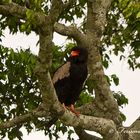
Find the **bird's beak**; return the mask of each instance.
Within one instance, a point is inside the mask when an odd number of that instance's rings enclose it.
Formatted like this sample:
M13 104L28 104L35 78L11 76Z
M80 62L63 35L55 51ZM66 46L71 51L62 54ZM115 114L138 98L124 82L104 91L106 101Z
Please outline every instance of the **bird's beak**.
M72 51L71 54L72 57L77 56L79 56L79 52L77 51Z

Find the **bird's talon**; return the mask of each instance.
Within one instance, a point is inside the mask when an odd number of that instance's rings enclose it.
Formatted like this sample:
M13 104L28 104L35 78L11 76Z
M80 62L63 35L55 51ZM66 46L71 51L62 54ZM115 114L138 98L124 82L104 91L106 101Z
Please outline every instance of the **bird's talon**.
M62 105L65 111L67 110L65 109L67 109L73 113L78 117L80 116L80 112L76 111L73 104L69 106L65 106L65 104L63 102Z
M73 104L72 103L70 107L67 108L78 117L80 116L80 112L76 111Z

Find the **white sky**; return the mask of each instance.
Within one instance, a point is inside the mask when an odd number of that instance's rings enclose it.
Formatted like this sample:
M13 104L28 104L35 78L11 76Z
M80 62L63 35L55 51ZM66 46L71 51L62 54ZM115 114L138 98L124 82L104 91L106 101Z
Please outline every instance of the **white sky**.
M106 72L106 74L112 75L110 74L115 74L119 77L120 81L120 85L116 87L117 86L112 85L111 88L113 90L118 91L122 91L129 100L129 104L125 107L122 110L122 111L127 117L127 119L125 123L123 124L126 126L128 126L140 116L140 109L138 109L140 105L140 81L140 70L135 70L134 72L130 70L129 71L128 65L124 62L120 62L118 58L114 56L112 56L112 60L113 62L110 66L108 70L104 71ZM2 38L2 44L5 46L15 48L19 48L21 47L28 48L30 47L33 52L33 53L37 54L38 51L38 47L36 47L36 44L38 40L38 38L33 32L31 35L27 36L23 34L17 33L17 35L11 35L7 29L4 33L5 37L6 38ZM24 140L37 139L46 140L46 138L44 135L44 133L38 132L34 132L28 135L25 134L23 137ZM57 44L62 45L65 43L65 38L57 35L55 34L54 38L54 42ZM62 140L63 140L67 139L63 136Z

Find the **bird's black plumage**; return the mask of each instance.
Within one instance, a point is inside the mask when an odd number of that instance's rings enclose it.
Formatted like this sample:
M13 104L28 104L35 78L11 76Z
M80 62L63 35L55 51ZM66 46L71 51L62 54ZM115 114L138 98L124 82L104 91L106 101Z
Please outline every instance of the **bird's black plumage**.
M68 106L75 103L77 100L82 90L84 81L86 80L87 76L87 65L88 53L86 49L85 48L77 47L73 47L71 51L71 53L67 61L60 67L57 70L54 74L53 78L53 82L58 98L60 102L66 104L64 105Z

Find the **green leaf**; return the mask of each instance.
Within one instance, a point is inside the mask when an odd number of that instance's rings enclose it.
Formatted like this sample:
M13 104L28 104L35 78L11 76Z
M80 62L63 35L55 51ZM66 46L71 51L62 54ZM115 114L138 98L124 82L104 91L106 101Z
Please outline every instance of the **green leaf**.
M61 128L62 133L65 134L67 132L67 128L64 124Z
M32 10L28 9L26 12L26 17L28 20L32 20L34 16L34 12Z
M140 12L138 12L136 16L136 18L140 18Z
M80 106L93 101L93 97L88 93L86 92L82 92L80 95L79 99L76 104L76 106Z
M108 61L106 59L102 61L103 66L107 69L109 65Z
M24 24L23 23L20 27L20 31L22 32L26 31L26 25Z
M114 95L113 93L115 99L116 99L119 106L124 107L122 106L128 104L128 100L125 96L125 95L121 93L123 92L118 91L120 92L115 93L114 91Z
M120 113L122 120L122 121L126 121L126 116L122 113L120 111Z
M118 86L119 84L119 78L114 74L110 76L112 77L110 78L112 78L115 85Z

